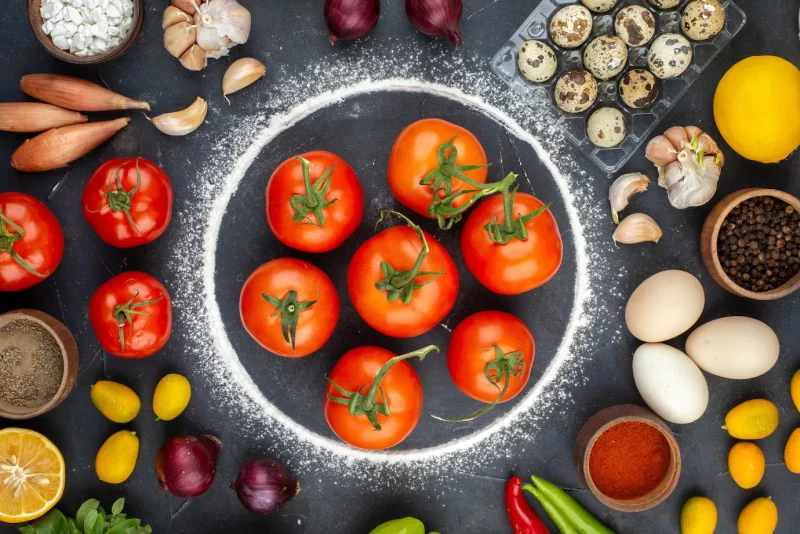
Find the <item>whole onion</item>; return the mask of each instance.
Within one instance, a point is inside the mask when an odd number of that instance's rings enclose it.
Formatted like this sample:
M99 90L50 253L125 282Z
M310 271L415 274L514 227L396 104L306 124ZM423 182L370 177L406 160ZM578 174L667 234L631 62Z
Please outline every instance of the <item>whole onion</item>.
M178 497L185 498L194 498L206 492L212 484L216 469L217 458L223 444L215 437L208 435L201 436L179 436L172 438L165 443L159 451L156 460L156 474L161 488Z
M463 7L462 0L406 0L406 13L413 26L420 32L430 35L441 35L450 40L457 49L462 43L462 37L458 26L462 13Z
M338 40L346 40L357 39L369 33L377 24L380 14L380 0L326 0L324 8L324 16L330 32L330 40L332 44Z
M230 487L235 490L240 501L247 510L255 514L268 514L276 511L300 492L300 485L285 468L273 460L269 459L255 459L246 463L241 469L236 481Z

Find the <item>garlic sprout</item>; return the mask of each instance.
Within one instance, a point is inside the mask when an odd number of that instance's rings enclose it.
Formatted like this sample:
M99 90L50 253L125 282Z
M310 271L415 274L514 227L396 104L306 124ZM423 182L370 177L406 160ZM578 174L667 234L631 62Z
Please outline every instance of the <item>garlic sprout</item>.
M640 213L635 213L622 220L613 235L614 243L632 244L636 244L644 242L651 242L658 243L663 234L659 226L650 216Z
M609 190L609 199L611 207L613 221L619 225L619 212L627 207L630 197L637 193L646 191L649 185L650 181L644 174L638 173L630 173L621 176L615 180Z

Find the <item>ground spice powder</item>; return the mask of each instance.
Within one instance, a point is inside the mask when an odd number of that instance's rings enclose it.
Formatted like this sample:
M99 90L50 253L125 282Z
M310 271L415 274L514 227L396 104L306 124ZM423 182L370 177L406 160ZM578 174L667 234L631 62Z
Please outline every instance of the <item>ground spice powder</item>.
M670 450L669 443L659 430L650 424L630 421L617 424L602 433L593 446L589 461L589 472L594 483L603 494L611 498L621 500L630 500L642 497L657 487L667 474L670 462Z
M0 400L19 408L38 408L53 398L59 389L63 373L63 361L59 345L53 336L39 324L29 320L14 320L0 328Z

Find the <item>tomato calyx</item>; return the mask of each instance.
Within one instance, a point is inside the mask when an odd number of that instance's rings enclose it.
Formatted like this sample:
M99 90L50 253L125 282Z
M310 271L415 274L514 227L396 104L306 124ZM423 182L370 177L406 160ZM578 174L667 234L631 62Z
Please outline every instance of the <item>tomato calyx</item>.
M394 365L401 361L416 357L423 361L430 352L439 352L439 348L433 344L415 351L394 357L388 361L380 368L367 392L361 393L368 386L362 385L354 392L347 391L330 378L329 381L342 397L328 394L328 399L332 402L348 406L349 413L356 417L365 415L376 431L380 431L382 428L376 415L381 414L387 417L391 415L388 399L380 385L381 381ZM379 392L381 399L377 400Z
M138 191L141 185L141 176L139 166L139 158L135 158L137 185L127 192L121 182L120 170L130 162L128 161L123 162L115 171L115 177L116 189L109 189L105 194L107 202L107 207L113 212L123 212L130 226L137 234L141 234L130 213L132 205L132 198ZM89 210L87 206L86 211L90 213L97 213L103 210Z
M121 350L125 350L125 340L124 329L126 324L130 324L133 329L133 317L137 315L150 317L153 314L137 310L139 308L155 304L164 299L163 295L157 299L147 301L135 302L139 295L138 290L131 299L122 305L116 305L113 310L112 315L117 320L119 337Z
M0 253L5 252L9 254L21 267L31 274L44 279L46 275L42 274L37 271L23 258L19 255L13 247L16 242L22 240L25 234L24 230L18 225L10 219L4 215L2 208L0 206ZM10 227L12 231L7 228Z
M474 413L466 417L460 418L444 418L436 416L431 416L438 420L448 422L468 422L476 419L492 410L499 402L506 393L509 387L511 378L524 374L525 368L524 355L523 351L517 351L506 354L496 343L493 347L495 354L495 358L487 363L484 368L484 376L499 392L498 396L490 403ZM503 383L502 390L498 384L502 381ZM488 351L493 349L482 349Z
M295 211L292 220L296 223L315 225L321 227L325 224L324 209L335 203L339 199L324 200L329 190L331 178L336 168L335 164L330 165L312 186L310 179L310 162L301 156L295 156L301 164L305 191L304 195L293 195L290 199L290 204ZM314 216L314 220L309 216L312 212Z
M296 330L299 319L299 314L303 311L309 308L318 302L321 289L318 286L318 295L317 299L310 301L298 301L298 293L294 290L290 290L282 300L272 296L267 293L262 293L262 297L271 305L277 309L271 316L280 315L280 321L282 334L285 341L291 344L293 353L296 351Z
M445 273L441 271L421 271L421 267L429 251L428 243L421 228L404 215L393 211L381 211L380 217L377 224L381 223L387 214L392 214L404 220L409 227L413 229L418 236L422 244L422 249L411 269L399 271L386 261L382 262L380 266L384 278L374 285L379 291L386 291L387 300L392 303L399 298L404 304L408 304L412 301L413 292L432 282ZM431 277L421 282L417 282L416 277Z
M549 209L550 203L544 206L524 215L519 215L515 220L513 212L513 205L515 196L518 190L518 185L511 189L502 191L503 199L504 223L498 223L496 216L492 222L487 223L484 227L491 241L498 244L505 245L514 238L524 241L528 236L528 232L525 225L531 220ZM510 173L507 178L512 177L515 181L518 176L514 173Z

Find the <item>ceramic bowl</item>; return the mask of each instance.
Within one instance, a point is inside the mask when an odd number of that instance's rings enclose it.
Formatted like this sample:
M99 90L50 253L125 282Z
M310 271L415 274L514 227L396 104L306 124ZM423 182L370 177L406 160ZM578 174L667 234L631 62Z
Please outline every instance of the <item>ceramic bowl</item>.
M13 320L22 320L35 322L49 332L58 343L63 361L63 371L61 383L55 395L51 400L36 408L22 408L0 401L0 417L18 420L32 418L43 414L53 409L63 402L73 389L78 375L79 359L78 348L74 338L65 325L48 314L37 310L22 309L13 311L0 315L0 328Z
M622 512L638 512L653 508L668 498L677 485L681 471L681 460L679 447L672 432L665 422L648 409L634 405L617 405L602 410L589 419L579 432L575 447L575 462L580 479L598 500L609 507ZM603 494L593 482L589 468L589 461L592 450L599 436L614 425L625 422L641 422L655 427L667 440L670 450L670 463L664 478L651 492L639 498L628 500L613 499Z
M800 200L790 194L776 189L751 188L741 190L728 195L715 206L705 221L701 234L701 253L703 261L711 276L718 284L731 293L751 299L765 301L774 300L787 296L800 288L800 273L796 275L779 288L764 292L754 292L741 287L728 277L724 271L718 256L718 237L723 223L729 212L742 202L755 197L767 196L780 199L800 211Z
M133 0L133 24L118 46L103 53L92 56L78 57L68 51L62 50L55 46L51 38L42 31L43 20L40 13L41 0L28 0L28 16L30 25L38 40L50 54L66 62L81 65L98 64L117 59L126 53L135 43L142 31L144 16L144 0Z

